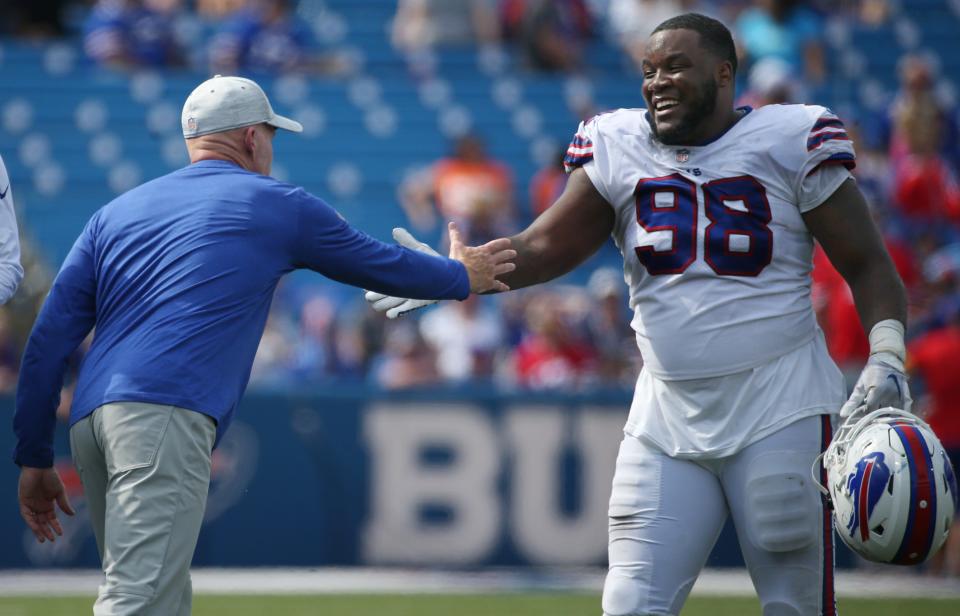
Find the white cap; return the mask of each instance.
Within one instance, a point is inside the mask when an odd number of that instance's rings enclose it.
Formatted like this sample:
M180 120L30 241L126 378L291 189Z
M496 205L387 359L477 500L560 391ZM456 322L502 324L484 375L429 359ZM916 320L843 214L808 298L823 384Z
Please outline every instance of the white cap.
M197 86L188 97L184 105L181 118L183 136L187 139L262 123L294 132L302 132L303 128L300 123L275 113L266 95L260 86L252 80L239 77L217 75Z

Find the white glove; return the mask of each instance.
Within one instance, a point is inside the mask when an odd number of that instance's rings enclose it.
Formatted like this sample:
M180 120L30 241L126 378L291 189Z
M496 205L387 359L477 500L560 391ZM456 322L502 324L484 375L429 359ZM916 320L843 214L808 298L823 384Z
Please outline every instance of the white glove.
M412 311L437 303L438 300L423 300L394 297L370 291L367 291L364 297L374 310L386 313L387 318L395 319ZM405 229L397 227L393 229L392 235L395 241L400 245L416 251L436 256L442 256L428 245L417 240Z
M840 410L840 417L845 419L855 414L865 413L889 406L910 412L912 404L904 368L905 348L903 342L903 324L891 319L883 321L875 325L870 333L871 353L850 397Z

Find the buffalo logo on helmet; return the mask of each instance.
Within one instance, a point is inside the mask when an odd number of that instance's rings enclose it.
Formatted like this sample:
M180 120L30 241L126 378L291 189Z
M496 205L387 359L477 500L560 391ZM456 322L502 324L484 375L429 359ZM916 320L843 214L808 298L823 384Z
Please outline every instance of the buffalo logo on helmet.
M884 461L884 455L880 452L875 452L865 456L858 461L854 472L849 475L846 487L854 502L852 514L847 524L847 530L852 538L859 529L861 540L866 541L869 537L869 518L882 495L891 475L890 470Z

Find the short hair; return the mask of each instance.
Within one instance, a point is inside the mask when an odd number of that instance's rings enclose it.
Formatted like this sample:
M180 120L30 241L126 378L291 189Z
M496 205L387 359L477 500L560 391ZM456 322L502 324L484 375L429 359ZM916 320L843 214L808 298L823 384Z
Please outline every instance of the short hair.
M699 33L701 46L718 57L731 63L734 75L737 72L738 64L736 50L731 32L723 23L710 17L696 13L686 13L668 19L657 26L651 34L667 30L688 29Z

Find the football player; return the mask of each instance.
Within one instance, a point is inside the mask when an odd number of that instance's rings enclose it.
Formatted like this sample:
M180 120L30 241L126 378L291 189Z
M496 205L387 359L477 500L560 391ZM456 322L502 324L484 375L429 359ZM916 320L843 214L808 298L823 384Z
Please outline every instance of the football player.
M889 405L908 409L910 401L903 369L906 299L904 290L851 174L856 154L840 119L823 106L771 105L756 109L733 107L737 60L731 33L718 20L689 13L660 23L648 41L642 66L645 109L620 109L582 122L565 157L570 182L555 204L512 240L518 269L503 279L513 289L544 282L568 272L594 253L611 233L623 256L637 341L644 360L617 461L609 510L609 570L602 597L606 616L678 614L728 515L732 516L744 556L766 616L834 615L832 518L808 471L831 437L833 415L843 406L842 417ZM871 357L847 403L843 376L829 357L811 305L811 256L816 239L850 286L871 343ZM369 299L393 316L418 307L422 302L373 295Z

